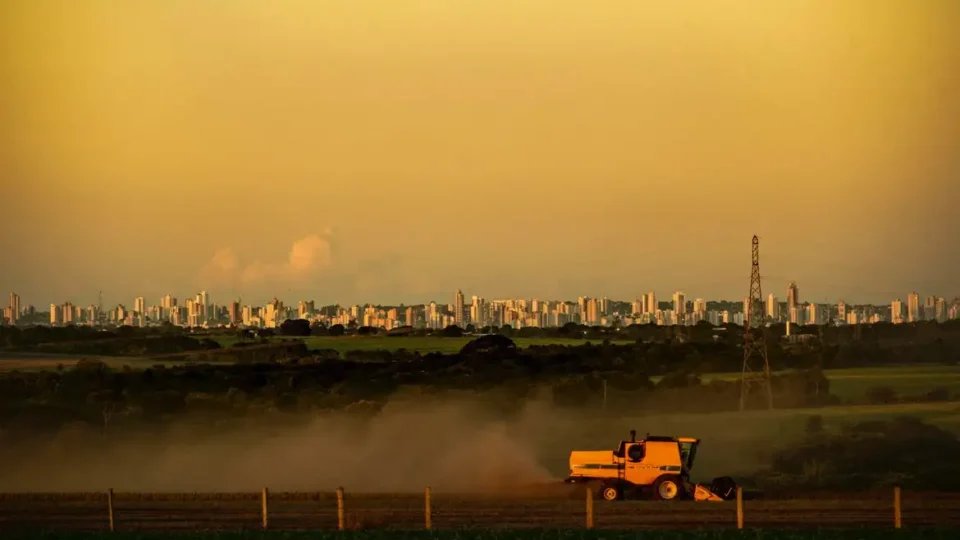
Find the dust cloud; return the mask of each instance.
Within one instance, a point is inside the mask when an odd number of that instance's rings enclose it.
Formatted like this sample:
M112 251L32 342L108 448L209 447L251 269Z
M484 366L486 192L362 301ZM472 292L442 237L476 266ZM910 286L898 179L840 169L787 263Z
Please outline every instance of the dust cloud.
M254 492L266 486L275 491L331 491L340 485L353 492L416 492L429 485L438 492L502 492L536 485L561 487L570 450L611 449L633 429L650 434L695 436L703 439L693 479L707 482L711 476L744 473L756 465L751 449L767 447L775 439L776 418L747 422L729 415L678 415L624 419L554 408L547 400L533 399L511 416L493 414L478 403L465 399L435 399L422 401L392 400L374 417L362 420L348 414L332 414L300 419L294 426L270 415L248 418L230 429L210 430L209 423L183 422L146 433L126 434L118 427L106 436L89 426L64 428L53 438L0 448L0 492L49 492L114 490L132 492Z

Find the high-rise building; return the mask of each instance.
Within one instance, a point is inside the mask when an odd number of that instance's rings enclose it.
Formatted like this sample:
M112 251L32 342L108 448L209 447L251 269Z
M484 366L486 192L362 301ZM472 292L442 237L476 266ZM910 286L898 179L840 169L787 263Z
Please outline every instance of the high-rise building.
M847 321L847 307L844 301L840 300L837 305L838 319L843 321Z
M659 308L657 302L655 292L651 291L644 296L644 309L643 313L651 316L652 318L656 314Z
M315 310L315 305L314 301L306 301L302 300L298 302L298 306L297 311L299 319L308 319L314 314Z
M780 305L777 298L774 294L769 294L767 301L767 317L773 321L780 321Z
M895 324L899 324L903 322L903 302L899 299L895 299L891 304L891 309L890 322Z
M197 294L196 301L198 305L197 310L198 317L201 324L207 323L212 318L212 314L210 312L210 300L206 291L202 291Z
M50 315L50 325L57 325L60 323L62 314L60 309L58 305L51 303L49 311Z
M60 320L61 324L65 325L69 325L74 324L75 314L74 306L69 302L65 302L61 307L61 311Z
M912 292L908 295L907 308L907 322L911 323L919 320L920 312L919 296L916 292Z
M13 325L17 323L21 315L21 311L20 298L16 293L11 292L9 296L9 305L8 303L9 311L9 324Z
M937 322L942 323L947 322L948 318L948 314L947 305L945 299L941 297L937 297L935 304L935 318Z
M936 306L937 298L933 296L927 296L921 314L921 319L928 321L936 321Z
M673 295L673 309L676 314L681 315L686 314L686 297L684 292L677 291Z
M134 301L134 310L135 314L143 316L146 312L145 301L144 297L136 297Z
M229 306L228 311L228 318L231 325L239 325L242 321L242 315L240 303L237 301L232 301Z
M488 313L486 302L484 298L475 295L472 298L472 302L470 310L470 320L476 328L481 328L487 325ZM533 304L537 305L536 300Z
M442 321L442 319L439 312L437 303L435 301L431 301L425 308L425 323L428 328L438 328Z
M799 307L799 292L798 287L795 282L791 282L788 286L787 291L787 309L792 312L793 309Z
M283 309L282 303L276 298L275 298L265 306L263 318L263 324L265 328L276 328L283 322L281 319L281 313Z
M591 325L597 325L599 322L601 317L600 312L600 302L595 298L588 298L586 304L586 324Z
M828 306L812 303L807 306L807 324L822 325L827 324L828 315L826 307Z
M454 324L461 328L465 328L464 319L464 296L461 290L458 290L455 295L454 310Z

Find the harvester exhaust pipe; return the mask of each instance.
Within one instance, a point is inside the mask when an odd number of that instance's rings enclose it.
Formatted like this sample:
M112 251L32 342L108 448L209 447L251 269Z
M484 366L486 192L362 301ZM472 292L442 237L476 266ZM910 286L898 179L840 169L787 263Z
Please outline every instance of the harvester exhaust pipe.
M630 432L631 438L631 442L636 442L636 430L631 430Z

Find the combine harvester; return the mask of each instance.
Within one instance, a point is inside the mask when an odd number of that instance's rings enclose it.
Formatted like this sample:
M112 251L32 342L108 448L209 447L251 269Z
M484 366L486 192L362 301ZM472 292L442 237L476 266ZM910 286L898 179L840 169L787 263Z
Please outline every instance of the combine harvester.
M730 500L736 496L736 484L731 477L719 477L714 479L709 487L690 483L689 476L700 440L694 438L684 437L648 436L642 440L636 440L636 431L632 431L630 441L621 441L616 451L572 451L569 459L570 475L564 482L596 487L599 496L610 501L631 498L653 498L659 500L674 500L719 501Z

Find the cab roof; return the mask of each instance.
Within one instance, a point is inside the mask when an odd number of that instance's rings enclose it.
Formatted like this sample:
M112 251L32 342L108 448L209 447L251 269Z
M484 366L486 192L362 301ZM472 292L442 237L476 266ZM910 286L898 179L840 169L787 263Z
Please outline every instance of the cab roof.
M653 442L668 442L691 443L697 443L699 439L691 437L680 437L668 436L652 435L648 435L640 440L644 441Z

